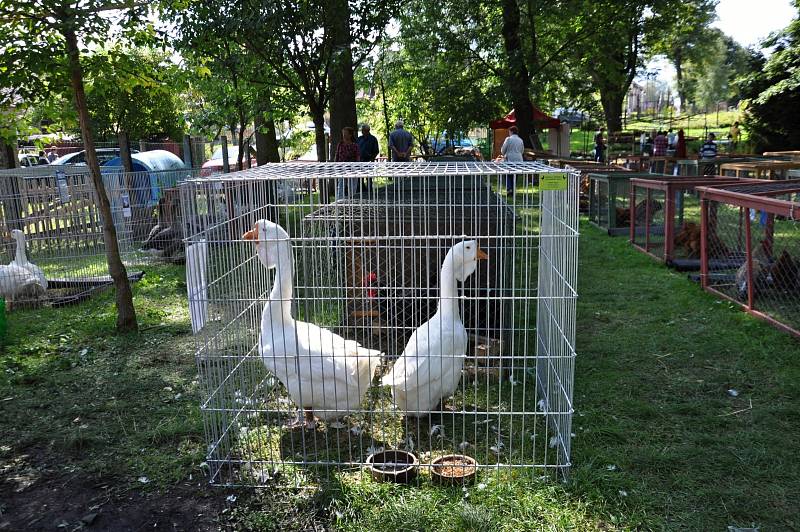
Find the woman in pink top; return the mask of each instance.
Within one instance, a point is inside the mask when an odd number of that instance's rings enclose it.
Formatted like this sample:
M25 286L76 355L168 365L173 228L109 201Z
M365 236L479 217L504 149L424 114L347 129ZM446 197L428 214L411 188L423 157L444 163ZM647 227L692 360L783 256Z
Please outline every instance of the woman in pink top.
M335 157L335 162L360 162L360 157L359 149L355 139L355 130L351 127L346 127L342 129L342 139L337 147ZM336 199L338 200L350 195L354 190L349 190L350 186L349 180L345 178L337 178L336 187Z

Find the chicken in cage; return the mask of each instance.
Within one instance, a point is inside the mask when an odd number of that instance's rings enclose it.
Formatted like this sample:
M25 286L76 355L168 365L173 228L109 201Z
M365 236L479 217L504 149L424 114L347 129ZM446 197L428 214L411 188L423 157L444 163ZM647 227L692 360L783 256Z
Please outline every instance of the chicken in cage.
M360 475L369 469L376 479L402 462L423 469L417 478L454 468L462 458L476 469L522 467L566 472L569 467L577 262L578 175L535 163L450 163L275 164L222 176L189 180L179 187L186 233L187 283L198 365L205 392L201 406L205 420L212 482L227 485L266 485L281 481L298 487L330 474ZM351 195L329 204L301 186L311 179L372 180L372 188L349 187ZM498 177L515 176L522 185L511 199L497 192ZM561 183L545 190L532 186L536 175L540 182ZM278 193L285 189L299 191L288 198Z
M701 256L701 283L707 291L741 306L749 313L800 338L800 230L797 214L800 210L800 180L768 181L755 181L714 187L698 187L702 198L702 221L699 245Z

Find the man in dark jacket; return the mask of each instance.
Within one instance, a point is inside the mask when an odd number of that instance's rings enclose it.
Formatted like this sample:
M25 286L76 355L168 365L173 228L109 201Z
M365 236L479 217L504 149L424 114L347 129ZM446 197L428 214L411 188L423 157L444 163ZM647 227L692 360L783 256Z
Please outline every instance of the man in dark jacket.
M357 142L359 150L361 162L374 162L379 153L379 146L377 138L370 133L370 126L367 124L362 124L361 131L362 135L358 137ZM372 191L372 177L366 178L362 184L362 189L369 193Z
M379 153L379 145L376 137L370 133L370 126L366 124L362 124L361 131L362 135L356 140L359 148L360 158L362 162L374 162Z

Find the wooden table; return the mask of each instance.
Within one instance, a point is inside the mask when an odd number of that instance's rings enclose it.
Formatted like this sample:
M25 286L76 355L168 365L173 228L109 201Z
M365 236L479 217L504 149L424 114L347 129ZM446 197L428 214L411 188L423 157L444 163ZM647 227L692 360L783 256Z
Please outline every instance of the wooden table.
M766 160L764 161L751 161L721 164L719 173L724 176L743 177L752 177L762 179L786 179L789 170L800 169L800 161L774 161Z
M794 161L800 161L800 150L795 151L784 151L764 152L763 155L770 157L788 157Z

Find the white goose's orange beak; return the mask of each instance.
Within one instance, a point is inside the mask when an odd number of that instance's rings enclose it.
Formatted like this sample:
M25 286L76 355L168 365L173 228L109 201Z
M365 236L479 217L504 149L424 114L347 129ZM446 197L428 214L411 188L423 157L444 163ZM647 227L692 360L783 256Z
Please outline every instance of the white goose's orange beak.
M258 227L254 226L252 229L244 233L241 238L244 240L257 241L258 239Z
M489 256L482 250L478 246L476 253L477 260L488 260Z

